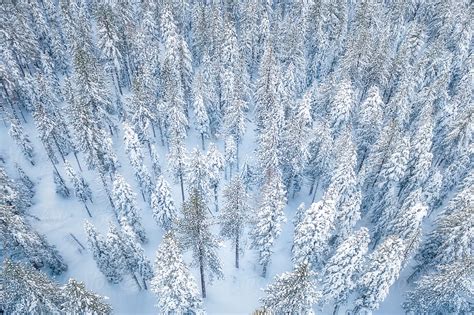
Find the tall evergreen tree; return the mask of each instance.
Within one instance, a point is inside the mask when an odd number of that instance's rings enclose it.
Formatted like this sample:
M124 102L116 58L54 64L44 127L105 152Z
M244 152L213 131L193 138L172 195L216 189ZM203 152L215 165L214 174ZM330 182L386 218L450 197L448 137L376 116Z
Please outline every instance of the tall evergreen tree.
M201 289L202 297L206 298L206 278L212 281L214 277L222 278L223 276L220 260L217 254L217 250L220 246L220 241L212 234L210 229L212 222L207 213L208 209L204 197L197 188L193 188L190 193L189 199L183 204L183 216L178 222L177 229L179 232L179 241L184 250L192 250L194 264L198 265L200 271Z
M151 282L151 291L157 295L157 306L162 313L172 313L197 312L201 311L201 300L198 294L197 286L191 273L183 260L176 240L172 232L166 232L156 254L154 276Z
M119 222L122 226L126 225L130 226L139 239L142 243L147 241L146 235L144 230L141 224L141 218L139 214L140 210L138 208L136 204L136 199L135 194L130 186L121 175L117 174L114 179L113 185L112 196L113 201L115 206L115 213Z
M451 263L447 265L440 265L436 272L427 274L417 281L415 289L407 293L407 300L403 305L404 309L410 313L431 314L458 314L469 313L472 309L472 300L473 294L470 279L472 279L474 272L474 262L471 256Z
M174 204L173 198L172 198L169 185L163 176L159 176L157 180L156 186L151 196L151 207L153 212L153 216L155 220L163 229L168 230L172 229L172 225L176 223L177 217L177 210Z
M256 215L256 223L255 227L251 233L252 241L252 247L258 251L259 257L259 263L262 267L262 277L266 276L268 266L270 262L273 251L274 244L281 232L281 224L286 221L283 209L284 210L286 198L281 176L280 172L274 172L268 171L266 175L266 180L261 189L261 194Z
M242 249L242 238L244 230L249 221L249 215L248 196L243 182L240 176L235 176L230 182L224 190L224 196L226 200L221 214L219 218L221 223L221 236L230 239L235 247L235 267L239 269L239 256Z
M357 280L356 280L363 268L365 256L368 250L368 245L370 240L367 228L362 228L348 237L339 245L334 253L330 258L324 268L324 272L322 276L322 282L324 301L334 300L335 309L333 313L336 313L341 304L346 302L350 293L357 287Z
M264 310L277 313L302 314L313 314L312 305L316 303L320 298L320 292L316 291L315 286L315 274L307 264L302 264L294 269L292 272L287 272L280 275L276 276L274 282L264 289L266 296L260 300L263 305Z
M357 309L376 310L388 294L390 286L395 282L399 275L403 260L405 245L401 239L395 236L388 236L368 258L368 263L359 281L359 296L355 302Z
M78 282L74 279L71 278L67 283L62 289L62 293L66 298L66 302L62 304L62 308L65 312L78 313L108 314L112 312L111 306L104 301L104 298L92 292L88 291L85 287L84 283Z

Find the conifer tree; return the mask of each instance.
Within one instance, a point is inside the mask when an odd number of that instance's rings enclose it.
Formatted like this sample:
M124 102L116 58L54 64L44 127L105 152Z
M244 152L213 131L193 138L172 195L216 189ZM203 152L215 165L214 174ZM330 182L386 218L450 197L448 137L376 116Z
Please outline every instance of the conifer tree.
M252 247L258 251L259 259L259 263L262 267L262 276L266 277L267 268L270 262L274 244L281 232L281 226L286 220L283 210L285 206L285 192L282 181L281 174L277 171L272 172L270 168L266 175L266 180L261 189L261 193L256 216L256 225L251 233L252 241Z
M37 233L22 216L22 212L21 205L25 203L20 199L25 198L20 195L14 183L9 179L4 170L0 167L0 239L3 245L3 249L6 255L11 256L28 261L36 268L48 267L53 274L59 274L68 269L67 266L55 248L49 244L44 236Z
M81 313L104 314L108 314L112 313L112 309L110 305L105 302L103 297L96 294L87 290L83 282L78 282L74 279L70 278L68 282L62 289L62 293L66 300L61 306L63 311L76 314Z
M184 262L177 243L172 232L166 232L156 254L155 266L154 273L155 275L151 281L151 290L157 297L157 306L162 313L171 313L200 312L202 307L195 280Z
M219 185L221 178L221 173L224 169L223 157L214 143L210 143L209 146L208 151L206 155L206 162L209 168L209 183L213 191L214 195L214 201L216 213L219 209L218 204L218 191Z
M102 235L97 232L92 224L86 221L85 226L85 231L87 235L88 239L88 244L98 268L110 282L115 284L122 281L124 272L123 267L122 257L116 253L116 251L112 248L111 248Z
M70 191L63 179L59 174L58 172L54 171L53 173L54 181L56 189L56 193L65 198L69 198L70 194Z
M355 128L358 150L358 159L359 171L366 158L370 149L379 135L382 127L383 118L383 114L382 110L384 105L380 95L380 91L376 86L372 86L369 90L366 98L357 109Z
M10 121L11 123L9 131L9 134L20 147L23 154L28 161L33 165L35 165L33 157L34 157L34 151L30 141L28 135L26 135L19 121L15 118Z
M344 78L339 84L336 89L335 94L331 102L331 107L329 115L330 126L332 130L333 136L336 136L350 124L350 116L352 109L354 101L353 89L350 80Z
M2 267L2 294L1 298L2 310L11 314L48 313L57 313L61 312L61 308L64 298L58 285L48 278L46 274L25 264L12 262L9 258L6 258Z
M141 218L139 214L140 211L137 207L135 194L130 186L120 174L116 174L113 184L112 197L115 207L115 212L118 220L122 227L125 225L129 225L142 243L146 242L147 240L144 229L141 224Z
M129 157L130 163L134 169L135 175L141 189L142 196L144 201L148 200L150 196L153 186L151 176L147 168L144 163L144 159L138 137L131 127L126 123L124 123L124 141L126 148L126 152Z
M156 146L153 143L151 146L151 156L152 168L154 176L157 177L161 175L162 173L162 171L159 156Z
M360 279L359 288L359 296L355 302L357 311L363 309L371 311L378 309L380 302L382 302L388 294L390 286L395 282L399 275L403 260L405 245L401 239L395 236L388 236L368 258L368 263Z
M212 222L209 218L207 213L208 209L204 197L197 188L193 188L190 192L190 196L183 206L183 217L178 222L177 229L179 232L179 240L183 250L192 250L194 264L199 266L200 274L202 298L206 298L206 278L212 281L214 277L222 278L223 276L220 260L217 254L217 250L220 246L220 241L211 233L210 229Z
M445 265L439 265L436 272L427 274L417 281L415 289L407 293L407 301L402 305L407 312L413 313L428 314L460 314L469 313L472 309L472 290L470 281L474 274L474 261L471 256Z
M313 314L312 305L316 303L320 297L320 292L316 291L315 286L315 274L306 263L296 267L293 271L284 273L275 277L274 282L264 289L266 296L260 300L263 305L264 310L280 314L280 313L297 314Z
M151 196L151 207L153 212L153 216L155 220L162 228L166 230L170 230L177 219L177 211L173 199L171 195L170 188L167 182L163 176L159 176L157 180L156 186Z
M92 192L89 186L83 177L77 174L67 160L64 165L66 172L72 183L74 188L75 195L84 205L89 216L89 217L93 217L92 216L89 209L87 205L88 200L92 202Z
M324 268L324 272L322 276L322 282L324 301L334 300L335 306L334 313L337 313L339 306L347 301L349 295L357 286L357 279L363 267L365 256L368 250L368 245L370 240L367 228L362 228L347 237L336 249L334 253L330 258Z
M219 218L221 223L221 236L231 240L235 248L235 267L239 269L239 256L242 249L242 238L245 227L249 220L249 215L248 196L244 185L240 176L236 176L230 182L224 190L224 196L226 200L221 214Z
M121 225L122 226L120 231L111 224L107 235L106 243L110 250L111 250L110 259L118 259L119 261L118 267L126 273L129 273L135 281L140 290L143 284L143 289L147 289L147 281L153 277L153 269L148 259L145 257L143 249L140 245L136 236L136 232L126 223ZM141 284L138 280L137 276L141 278Z

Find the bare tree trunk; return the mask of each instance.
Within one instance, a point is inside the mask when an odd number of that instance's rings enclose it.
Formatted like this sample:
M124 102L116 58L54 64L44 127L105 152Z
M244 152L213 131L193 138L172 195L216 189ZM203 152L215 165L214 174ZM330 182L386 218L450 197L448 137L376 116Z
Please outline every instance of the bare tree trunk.
M235 266L238 270L239 268L239 236L238 233L236 237L235 250Z
M312 203L314 203L316 195L318 190L319 184L319 179L316 183L316 186L314 190L312 199Z
M205 298L206 298L206 290L205 281L204 270L203 259L202 250L200 249L199 263L200 273L201 285L202 297Z
M202 146L202 150L205 151L205 146L204 133L201 133L201 138Z
M89 216L89 217L93 218L92 217L91 213L85 201L83 201L84 205Z
M142 288L135 274L133 273L132 272L132 276L136 283L140 291L141 289L142 291Z
M215 211L217 212L219 211L218 202L218 196L217 185L214 185L214 195Z
M179 176L180 181L181 193L183 203L185 201L184 188L183 180L183 176L181 173Z
M73 150L73 153L78 166L81 172L83 171L80 163L77 156L77 151L75 150Z

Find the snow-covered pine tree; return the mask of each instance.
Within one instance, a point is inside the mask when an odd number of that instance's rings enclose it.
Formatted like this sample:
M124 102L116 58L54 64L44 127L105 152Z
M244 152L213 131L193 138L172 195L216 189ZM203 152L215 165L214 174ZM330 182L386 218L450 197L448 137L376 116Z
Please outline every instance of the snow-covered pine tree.
M77 314L83 313L100 314L112 314L112 307L103 300L107 299L88 290L87 290L83 282L78 282L74 279L70 278L66 285L62 287L62 293L66 301L60 306L63 312Z
M310 113L312 92L310 89L297 104L294 112L287 121L285 130L283 136L284 165L285 181L288 193L292 192L292 198L301 189L303 177L303 172L309 157L309 137L307 137L311 130L312 118Z
M182 202L185 198L184 193L184 179L186 152L184 141L186 137L186 130L188 122L184 112L184 106L185 106L181 89L182 89L180 85L176 86L170 83L170 89L175 89L170 92L170 100L167 101L167 119L166 121L167 125L169 149L168 162L175 178L179 180L181 188Z
M59 313L62 311L61 307L65 297L63 296L60 288L57 283L53 282L46 274L32 267L25 264L13 262L8 258L6 258L1 269L2 277L2 293L0 299L3 311L10 314L28 314Z
M275 277L274 282L264 289L266 296L260 300L263 306L264 310L279 314L314 314L312 307L321 297L321 293L315 290L315 273L313 272L308 264L303 264L296 267L293 271L284 273Z
M88 244L98 268L102 272L109 282L116 284L122 281L124 272L123 267L122 257L118 255L116 250L110 247L102 235L97 232L92 224L86 221L84 228L88 238Z
M195 147L190 154L186 163L186 182L188 186L189 191L196 191L203 198L204 202L208 201L210 192L209 171L209 165L208 167L206 156L199 150Z
M115 213L118 220L121 226L128 225L132 228L134 232L142 243L146 242L147 240L144 229L141 224L141 218L139 213L140 211L137 206L135 194L130 186L120 174L116 174L113 183L112 196L113 202L115 206Z
M171 195L170 188L167 182L164 177L160 175L157 180L156 186L151 196L151 207L153 212L153 216L158 225L159 225L165 230L170 230L173 224L175 224L177 219L177 210L174 203L173 199Z
M240 176L235 176L226 187L224 191L225 204L219 217L221 228L220 234L225 238L230 239L235 247L235 267L239 269L239 256L242 249L242 238L245 228L249 221L249 216L248 195L244 184Z
M55 186L55 189L56 193L65 198L69 198L70 194L70 191L63 179L56 170L55 172L54 170L53 174Z
M209 136L210 123L205 103L205 99L203 83L202 76L201 72L197 72L194 78L193 83L193 102L194 114L196 122L195 128L199 132L201 139L202 150L205 151L205 138Z
M236 156L237 152L237 145L235 139L232 135L228 135L225 139L225 143L224 145L225 147L224 158L226 166L225 168L226 176L227 179L227 169L229 174L229 179L233 178L232 177L232 174L233 168L237 158Z
M110 225L106 241L107 245L111 251L110 258L113 259L118 259L120 262L119 268L123 270L125 273L129 273L135 281L140 290L143 284L143 289L147 289L147 283L153 276L153 269L149 260L144 254L144 250L139 243L134 230L126 223L121 225L121 230L117 229L114 225ZM141 278L141 284L138 280L137 276Z
M337 87L332 100L330 109L329 113L329 117L330 127L332 131L333 137L337 137L338 134L349 126L351 122L351 113L354 102L354 95L352 84L349 79L344 79L339 82Z
M19 182L18 183L21 188L17 186L22 192L24 194L29 198L33 198L35 191L34 189L35 185L21 167L17 164L15 164L15 167L17 171L18 175Z
M202 307L196 283L194 278L184 262L176 240L172 232L170 231L165 234L156 254L154 273L155 274L151 281L150 286L151 291L157 296L157 306L162 313L182 313L191 312L199 313Z
M335 212L335 205L337 198L337 193L332 190L327 190L321 201L312 204L309 209L305 211L304 216L300 222L295 228L295 231L292 250L293 258L293 262L296 264L306 263L311 264L312 268L320 269L326 258L329 247L329 241L334 228Z
M158 151L155 145L153 143L151 146L151 156L152 168L154 176L157 177L161 175L162 173L162 171L159 156Z
M371 311L378 309L379 305L385 298L388 294L390 286L395 282L399 275L404 257L405 245L403 241L396 236L388 236L368 258L366 267L361 276L359 282L359 289L358 297L355 302L356 308L353 312L357 313L361 309Z
M474 259L470 256L446 265L439 265L436 272L427 274L417 281L415 289L407 293L407 300L403 305L404 309L411 314L467 314L472 311L472 278L474 275Z
M126 152L128 155L131 164L134 170L135 176L139 184L141 191L142 196L144 201L149 200L153 187L151 176L145 164L139 140L137 135L133 129L126 123L123 124L124 135L123 139L126 147Z
M369 233L367 228L361 228L350 235L337 247L334 253L329 259L324 268L322 279L322 284L324 300L326 302L334 300L334 313L336 313L340 306L347 301L348 296L357 286L357 279L363 267L365 256L368 250L368 246L370 241Z
M11 125L8 133L13 139L20 147L23 154L28 161L33 165L35 165L34 159L34 151L28 136L24 131L23 127L21 125L20 121L14 117L10 121Z
M217 147L214 143L210 143L208 149L206 156L206 162L208 166L209 170L209 183L212 189L213 188L215 209L217 213L219 208L218 205L218 191L219 185L221 178L221 173L224 169L224 159L222 155L219 151Z
M416 274L424 270L429 270L438 265L445 265L457 260L461 260L472 255L472 241L473 225L466 223L474 221L474 215L472 210L473 204L472 192L473 188L472 184L461 190L448 206L445 212L441 213L436 220L436 225L434 230L428 234L419 251L415 257L418 262L415 272Z
M206 278L212 281L214 277L222 278L223 276L220 260L217 254L217 250L220 246L220 241L212 233L210 229L212 222L208 216L208 210L204 197L198 189L194 188L190 191L190 195L183 205L183 217L178 221L177 230L179 233L179 240L180 244L184 250L191 250L193 254L193 260L194 264L199 266L200 271L201 289L202 297L206 298Z
M281 226L286 220L284 213L285 201L286 201L284 188L280 171L270 168L265 175L265 181L262 187L256 215L256 224L251 233L252 243L251 247L258 251L258 261L262 268L262 276L265 277L267 272L267 268L270 262L274 244L281 232Z
M392 219L387 228L386 235L395 235L401 238L406 245L404 256L404 260L405 262L412 254L416 252L421 241L422 233L422 222L427 212L427 207L420 203L414 203L416 204L403 205L400 212Z
M360 218L360 207L362 198L359 185L357 181L356 170L356 165L357 155L355 146L351 138L351 134L347 130L340 133L339 137L335 141L334 146L338 156L334 158L336 162L328 190L334 190L338 197L335 204L336 210L336 214L335 225L336 229L335 238L336 242L344 239L350 234L352 229Z
M0 167L0 239L3 245L3 249L6 255L11 256L28 261L37 269L47 266L53 274L59 274L68 269L67 266L57 251L54 246L49 245L44 236L37 233L27 222L21 215L23 210L20 207L25 203L20 199L25 198L20 195L14 183L9 179L4 170Z
M358 171L360 170L372 146L378 137L381 131L383 119L383 103L378 86L372 86L368 91L367 97L360 105L357 109L355 123L355 132L358 151Z
M88 213L89 217L92 217L91 213L87 205L88 200L92 202L92 192L89 186L83 177L77 174L67 160L64 164L64 166L66 173L73 185L74 189L75 196L83 203Z

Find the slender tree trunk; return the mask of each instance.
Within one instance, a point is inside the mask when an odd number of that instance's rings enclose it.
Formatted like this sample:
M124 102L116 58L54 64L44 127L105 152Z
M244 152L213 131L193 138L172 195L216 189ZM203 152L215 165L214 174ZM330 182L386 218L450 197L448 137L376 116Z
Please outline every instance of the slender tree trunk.
M318 190L320 180L319 182L319 179L316 183L316 186L314 190L312 199L312 203L314 203L316 195Z
M310 188L309 194L307 195L311 195L313 192L314 187L316 180L316 178L313 178Z
M155 137L156 139L156 133L155 129L154 124L155 123L151 122L151 126L154 139Z
M202 298L206 298L206 288L205 283L204 268L204 264L203 259L202 250L200 249L199 263L200 273L201 284Z
M162 146L165 146L164 137L162 127L160 122L158 125L158 126L160 134L160 138Z
M364 148L364 152L361 160L357 170L357 173L358 175L362 167L367 155L367 151L369 150L365 149Z
M340 305L339 303L336 303L334 307L333 314L333 315L337 315Z
M78 166L81 172L83 171L80 163L77 156L77 151L75 150L73 150L73 153Z
M148 290L147 286L146 281L145 279L142 279L144 289L147 290Z
M85 207L88 214L91 219L92 217L91 213L85 201L83 201Z
M183 203L185 201L184 188L183 180L183 176L181 173L179 176L180 181L181 193Z
M262 271L262 277L265 278L266 278L267 270L267 265L269 264L265 263L263 266Z
M234 164L230 163L229 168L229 180L232 180L232 171L233 165Z
M142 288L135 274L133 273L132 272L132 276L136 283L140 291L141 289L142 291Z
M65 157L60 147L55 135L53 133L53 139L57 148L59 153L60 153L61 159L62 157L63 162L66 162Z
M239 241L239 236L237 233L235 244L235 266L238 270L239 268L239 243L240 239Z
M115 66L114 64L113 69L115 77L118 90L121 96L123 96L122 88L121 87L119 78L117 70Z
M217 190L218 186L216 185L214 185L214 195L215 211L217 212L219 211L218 202L218 192Z
M238 174L239 171L239 151L240 147L239 145L239 141L237 138L236 145L236 170Z

